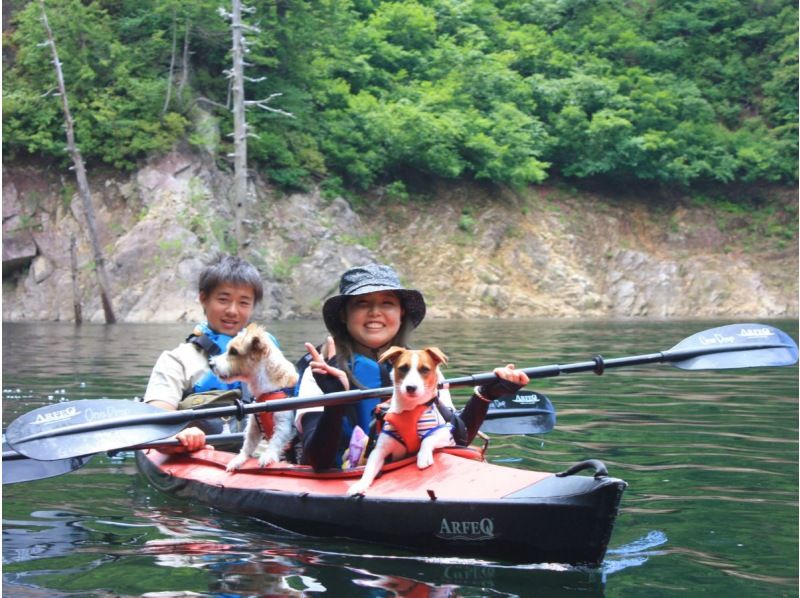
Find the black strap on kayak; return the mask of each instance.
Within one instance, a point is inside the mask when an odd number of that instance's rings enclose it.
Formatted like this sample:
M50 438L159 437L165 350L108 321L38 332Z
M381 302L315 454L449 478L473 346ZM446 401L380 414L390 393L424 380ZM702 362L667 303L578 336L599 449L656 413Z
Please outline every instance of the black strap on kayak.
M607 477L608 473L607 469L604 463L596 459L590 459L575 464L566 470L556 474L556 477L566 477L587 469L594 469L595 471L594 478L597 479Z

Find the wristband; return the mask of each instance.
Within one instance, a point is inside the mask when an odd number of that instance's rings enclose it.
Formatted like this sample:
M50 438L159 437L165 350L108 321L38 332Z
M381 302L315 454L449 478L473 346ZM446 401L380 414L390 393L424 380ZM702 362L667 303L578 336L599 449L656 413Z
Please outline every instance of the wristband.
M481 386L475 386L473 391L475 396L476 396L481 400L488 403L492 401L483 395L483 390Z

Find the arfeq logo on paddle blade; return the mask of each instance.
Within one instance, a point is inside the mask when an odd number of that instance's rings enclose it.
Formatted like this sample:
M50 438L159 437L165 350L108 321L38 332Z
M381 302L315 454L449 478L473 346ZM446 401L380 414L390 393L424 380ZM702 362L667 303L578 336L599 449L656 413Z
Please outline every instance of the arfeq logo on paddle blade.
M522 391L514 395L506 395L492 401L492 406L496 409L508 409L520 406L525 406L527 407L535 405L541 402L540 396L536 393L532 391Z
M62 410L41 414L43 413L37 414L36 418L32 424L40 424L49 423L71 419L77 415L78 411L73 405Z
M512 402L519 404L530 405L534 405L540 402L540 398L535 392L529 391L524 391L517 394Z

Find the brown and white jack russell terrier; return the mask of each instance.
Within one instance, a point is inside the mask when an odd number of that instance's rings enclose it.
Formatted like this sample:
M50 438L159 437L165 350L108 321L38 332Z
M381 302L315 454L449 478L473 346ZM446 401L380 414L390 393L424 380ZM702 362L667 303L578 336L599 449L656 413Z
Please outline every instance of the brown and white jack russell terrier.
M294 386L299 378L293 364L286 359L269 333L257 324L250 324L229 342L226 352L210 359L211 370L225 383L240 381L246 383L257 402L286 397L282 389ZM228 463L226 469L230 472L241 467L255 452L262 438L268 442L258 461L261 468L280 461L284 451L294 435L294 411L280 411L272 413L249 414L244 436L244 443L238 455Z
M389 408L384 419L384 425L373 450L368 457L362 477L348 489L350 495L363 494L370 486L388 458L395 460L416 452L418 468L425 469L434 463L433 453L435 449L455 444L451 426L439 412L435 404L438 384L443 377L438 366L447 364L447 356L436 347L430 347L420 350L411 350L396 346L390 348L380 356L379 362L389 361L392 365L392 377L394 389ZM440 401L452 411L453 407L448 391L444 390L439 395Z

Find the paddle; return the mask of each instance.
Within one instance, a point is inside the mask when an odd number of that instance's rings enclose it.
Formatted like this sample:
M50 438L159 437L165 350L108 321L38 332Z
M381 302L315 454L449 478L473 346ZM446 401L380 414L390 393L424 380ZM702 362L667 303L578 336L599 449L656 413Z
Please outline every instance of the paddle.
M84 456L48 461L40 461L31 459L13 450L7 443L3 442L2 447L2 481L3 485L49 478L72 472L82 467L91 459L92 455Z
M547 433L553 429L556 419L555 409L549 399L544 395L530 391L521 391L515 395L507 395L493 401L489 408L486 419L481 429L486 432L494 434L513 434L522 435ZM90 454L84 456L45 461L30 458L13 450L7 443L3 443L3 459L2 480L3 485L49 478L78 470L96 455ZM181 445L177 439L156 441L119 449L119 451L169 447ZM206 443L212 445L237 442L241 441L243 433L210 435L206 437ZM69 442L71 438L67 437L62 442Z
M85 400L46 406L23 415L10 424L5 439L18 452L39 460L54 460L109 450L168 437L178 432L188 423L195 420L236 415L241 417L253 413L352 403L364 398L391 395L392 387L339 392L315 397L282 399L253 404L216 407L199 410L164 411L143 403L115 400ZM798 347L787 334L773 327L760 324L736 324L716 328L694 334L668 351L605 360L597 354L592 360L564 365L552 365L528 368L523 370L531 379L557 376L563 374L590 371L600 374L606 369L656 363L670 363L686 370L792 365L798 361ZM497 379L492 372L445 380L439 385L464 386L488 383ZM73 436L73 442L63 442L63 436Z
M523 435L547 433L554 428L556 421L556 414L555 409L548 397L538 392L521 390L514 394L505 395L491 402L485 419L480 428L484 432L491 434L506 435Z
M4 485L50 478L75 471L87 464L96 454L91 454L77 457L45 461L32 459L13 450L5 441L2 447L2 484ZM118 449L119 451L152 448L162 448L180 445L180 441L174 439L151 442L136 446ZM243 433L227 434L209 435L206 439L207 444L214 445L214 444L241 441ZM118 451L110 451L111 454Z

